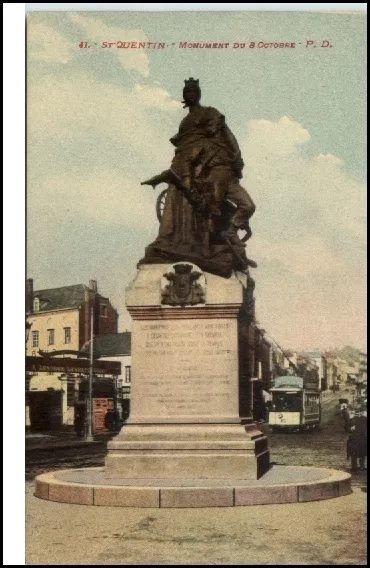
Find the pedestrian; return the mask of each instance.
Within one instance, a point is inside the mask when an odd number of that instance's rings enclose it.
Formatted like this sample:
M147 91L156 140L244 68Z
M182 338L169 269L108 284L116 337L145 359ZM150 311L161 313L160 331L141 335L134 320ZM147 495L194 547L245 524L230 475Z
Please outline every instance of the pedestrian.
M84 437L84 433L85 413L85 404L79 401L75 403L75 409L74 424L77 437L81 438Z
M346 406L342 411L343 425L344 423L344 429L346 432L350 432L350 426L351 418L353 418L353 416L352 411L350 406Z
M265 419L268 423L269 419L269 413L271 412L272 408L272 404L271 400L267 400L265 404Z
M350 430L351 432L347 442L347 459L351 458L351 471L358 471L358 461L359 463L359 469L363 471L365 468L365 459L367 456L367 419L362 409L358 409L355 413L355 415L350 422Z
M107 430L112 432L116 430L116 415L114 410L110 409L109 409L105 416L105 421L104 419L105 426Z

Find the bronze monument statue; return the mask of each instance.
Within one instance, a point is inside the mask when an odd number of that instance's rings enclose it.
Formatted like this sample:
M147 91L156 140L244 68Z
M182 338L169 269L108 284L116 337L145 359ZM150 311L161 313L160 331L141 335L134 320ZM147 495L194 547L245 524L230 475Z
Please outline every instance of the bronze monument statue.
M175 154L169 169L143 182L142 185L150 185L154 188L163 182L168 184L164 206L157 239L147 247L145 256L139 263L163 263L187 260L196 264L203 270L227 277L235 270L247 272L249 266L255 267L256 263L246 257L246 242L251 236L249 221L255 210L255 206L247 191L239 183L244 165L237 141L225 122L225 118L216 108L200 106L201 92L198 79L189 78L185 83L183 91L184 107L189 109L188 115L181 121L178 133L170 139L175 148ZM241 230L245 235L239 236Z

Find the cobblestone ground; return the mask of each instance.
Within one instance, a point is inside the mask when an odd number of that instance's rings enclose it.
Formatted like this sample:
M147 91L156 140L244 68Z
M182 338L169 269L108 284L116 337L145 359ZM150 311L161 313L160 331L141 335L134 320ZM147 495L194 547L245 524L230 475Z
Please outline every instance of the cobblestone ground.
M26 546L27 564L44 565L172 565L235 565L366 565L366 475L362 472L353 477L353 494L344 497L324 501L284 505L270 505L249 507L200 509L127 509L107 507L91 507L48 502L33 497L34 481L26 482ZM293 433L269 435L272 462L285 465L308 465L348 470L345 450L347 435L343 429L336 401L324 403L323 424L320 431L305 434ZM104 444L91 448L79 449L60 450L45 460L45 454L32 453L32 464L28 458L28 474L30 479L36 474L46 470L87 465L100 465L104 462L105 448Z
M272 462L281 465L313 466L336 469L350 472L350 463L347 459L346 447L348 435L344 428L337 401L339 394L323 405L322 423L320 429L308 432L276 433L269 433L268 426L264 424L260 427L269 436L270 453ZM352 486L367 487L367 479L366 472L355 472L352 476L353 481Z
M360 488L355 487L351 495L326 501L284 505L268 505L251 507L188 509L126 509L110 507L93 507L63 504L36 499L33 495L33 482L27 482L26 551L27 564L40 565L261 565L366 565L366 540L365 519L366 497Z
M349 463L346 459L346 443L348 435L344 430L337 401L340 395L338 394L323 403L322 425L320 429L304 433L295 432L285 433L270 433L267 424L258 425L269 436L270 455L272 463L283 465L296 465L322 467L349 471ZM106 444L109 437L90 446L86 445L74 447L59 447L51 452L52 440L46 440L43 448L26 453L26 479L31 480L37 475L48 471L78 467L94 467L103 466L106 453ZM366 475L355 474L353 481L366 484ZM69 443L63 440L59 443Z
M107 449L106 443L98 443L94 445L79 447L60 447L52 451L49 449L41 449L26 453L26 480L31 481L37 475L50 471L61 469L95 467L103 466Z

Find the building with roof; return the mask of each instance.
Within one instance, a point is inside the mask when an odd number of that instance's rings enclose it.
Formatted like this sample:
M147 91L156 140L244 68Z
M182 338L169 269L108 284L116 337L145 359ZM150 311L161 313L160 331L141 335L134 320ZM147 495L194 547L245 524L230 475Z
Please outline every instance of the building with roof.
M316 365L318 369L319 385L319 390L323 391L327 390L328 386L327 367L327 360L325 355L323 352L315 351L313 352L309 352L305 354L308 359Z
M107 334L94 337L93 346L94 359L119 362L121 363L121 374L114 378L114 393L117 410L121 420L124 421L128 418L130 409L131 375L131 332L126 331L115 334ZM89 353L89 344L82 348L81 353Z
M26 343L26 355L34 356L55 354L59 356L78 357L80 351L90 340L92 331L91 326L93 320L93 335L117 334L118 324L118 314L107 297L99 294L96 280L90 280L89 285L79 284L50 289L34 290L32 278L26 281L26 319L29 329L29 333ZM64 425L72 425L74 420L74 402L79 389L80 375L51 372L30 373L26 378L26 425L31 425L38 429L52 429Z
M359 374L360 378L363 383L367 384L367 354L364 352L360 352L359 355Z
M328 389L332 390L336 390L339 389L338 372L338 367L336 363L336 362L329 358L327 358L327 383Z
M266 411L265 397L268 396L268 392L272 385L271 360L271 345L265 336L265 331L258 326L256 322L249 322L242 337L241 357L242 359L244 372L242 375L248 385L246 389L247 396L252 399L251 410L255 419L260 420L265 417Z
M273 372L274 378L286 375L289 369L306 381L319 384L318 375L319 372L318 367L305 353L291 350L284 350L278 349L274 345L273 354Z

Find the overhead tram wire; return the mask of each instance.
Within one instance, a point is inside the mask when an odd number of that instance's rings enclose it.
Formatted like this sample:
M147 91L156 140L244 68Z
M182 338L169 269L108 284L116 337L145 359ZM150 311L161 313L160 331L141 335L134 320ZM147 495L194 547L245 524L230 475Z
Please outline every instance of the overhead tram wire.
M288 361L291 366L293 367L296 372L298 371L297 367L293 361L291 361L289 357L285 354L286 352L278 342L269 334L265 332L264 335L266 335L269 340L273 341L274 344L280 349L284 356Z

